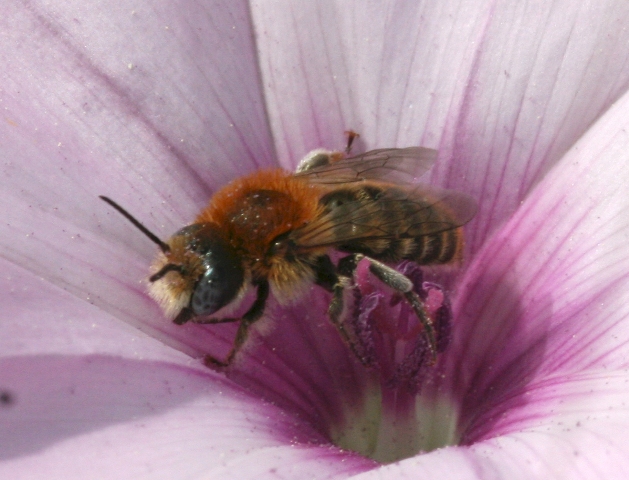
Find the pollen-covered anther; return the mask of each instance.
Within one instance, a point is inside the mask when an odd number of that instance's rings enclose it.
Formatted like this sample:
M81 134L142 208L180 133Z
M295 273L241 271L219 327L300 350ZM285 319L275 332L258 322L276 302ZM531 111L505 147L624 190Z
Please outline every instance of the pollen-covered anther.
M384 386L388 388L404 388L412 392L418 391L425 377L434 367L432 363L432 350L423 327L413 310L399 293L392 293L365 271L367 267L359 264L356 272L355 303L355 312L347 321L357 344L354 348L365 365L378 369ZM439 285L423 281L423 276L420 268L412 262L403 262L397 269L413 282L413 289L423 303L430 318L435 332L437 353L444 352L449 342L452 313L446 293Z
M371 319L372 312L376 309L383 296L381 292L372 292L367 295L362 295L359 288L356 285L352 290L354 298L355 309L352 317L354 333L356 337L357 346L356 349L363 364L368 367L379 367L374 338L373 326Z

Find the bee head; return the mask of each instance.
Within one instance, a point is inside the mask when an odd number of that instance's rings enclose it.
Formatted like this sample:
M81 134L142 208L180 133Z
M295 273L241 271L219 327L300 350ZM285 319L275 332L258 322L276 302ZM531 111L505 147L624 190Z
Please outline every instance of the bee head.
M235 299L243 286L245 276L242 261L216 225L211 223L194 224L181 229L167 242L162 241L122 207L108 197L100 196L100 198L114 208L161 249L151 267L149 294L159 303L168 317L174 318L175 323L183 324L195 316L212 314Z
M175 322L181 325L195 316L212 314L228 304L236 298L244 283L244 270L241 259L214 224L205 223L187 226L177 232L167 243L168 249L159 253L151 268L150 285L149 294L159 302L168 316L175 317Z

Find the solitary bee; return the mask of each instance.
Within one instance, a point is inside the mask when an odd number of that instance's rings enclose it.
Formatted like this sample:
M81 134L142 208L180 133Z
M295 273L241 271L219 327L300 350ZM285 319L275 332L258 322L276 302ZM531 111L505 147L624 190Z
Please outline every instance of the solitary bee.
M246 340L250 326L262 317L270 292L281 305L298 299L313 282L332 294L328 312L330 319L357 356L363 361L342 321L345 288L351 285L358 261L368 260L370 272L382 282L403 295L422 324L433 363L437 353L433 323L409 278L387 265L407 259L423 265L456 263L461 257L463 245L462 226L472 218L476 209L474 200L462 193L411 183L429 169L436 157L436 150L419 147L379 149L348 157L355 134L350 132L346 152L334 152L321 149L308 153L294 173L279 169L263 170L235 180L217 191L193 223L180 229L165 243L110 198L100 197L123 215L161 249L150 268L149 293L177 325L192 322L204 324L240 322L232 349L223 361L208 355L205 363L220 367L229 367ZM256 289L255 300L240 318L211 318L212 314L237 302L251 288ZM335 263L329 256L334 251L348 254Z

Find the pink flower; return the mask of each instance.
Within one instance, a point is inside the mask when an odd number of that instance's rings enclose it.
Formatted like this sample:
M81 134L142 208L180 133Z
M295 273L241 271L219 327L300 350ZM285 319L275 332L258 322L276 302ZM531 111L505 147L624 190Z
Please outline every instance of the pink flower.
M596 4L561 1L532 6L516 2L386 2L309 2L257 3L157 2L133 6L117 3L6 3L0 23L1 199L5 214L0 226L2 312L0 331L0 476L8 478L393 478L626 478L629 473L629 448L625 439L629 423L629 119L628 4L612 0ZM271 304L270 319L257 329L236 367L223 376L204 367L198 358L209 352L221 357L231 345L235 325L179 327L168 322L145 291L145 278L155 247L97 196L112 196L164 239L192 219L216 188L237 176L264 166L294 167L301 156L315 147L340 148L346 128L359 131L363 149L420 145L440 150L427 182L477 197L480 211L466 229L468 261L459 272L436 278L447 287L453 311L450 344L421 382L419 391L392 390L354 358L324 315L329 297L315 287L307 300L287 309Z

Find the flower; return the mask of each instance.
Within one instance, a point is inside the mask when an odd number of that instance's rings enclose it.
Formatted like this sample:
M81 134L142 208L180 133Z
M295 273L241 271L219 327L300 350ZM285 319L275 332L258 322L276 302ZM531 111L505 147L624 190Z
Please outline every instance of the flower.
M161 2L130 8L111 2L83 5L24 2L5 5L0 39L3 74L0 84L2 173L0 193L6 217L0 226L3 307L0 340L0 472L7 477L247 477L370 477L531 478L624 478L629 470L624 436L627 428L627 246L629 66L626 61L628 5L617 1L577 5L557 0L534 8L514 2L353 4L342 2L209 4L189 1L181 3ZM143 281L154 250L144 237L98 200L99 193L113 197L162 237L169 235L194 216L217 186L240 174L278 162L289 169L311 148L338 146L347 127L360 132L364 148L421 145L439 149L439 160L429 177L431 184L461 190L479 199L479 213L466 229L469 261L460 273L439 283L452 286L452 340L434 370L440 374L421 386L416 419L407 432L387 430L392 423L368 423L381 406L371 373L354 360L323 315L326 296L314 292L307 306L271 307L272 322L257 331L237 366L227 377L205 368L195 357L229 349L234 326L171 326L145 293ZM443 448L412 456L387 466L333 445L365 441L365 450L391 447L393 440L415 441L419 435Z

